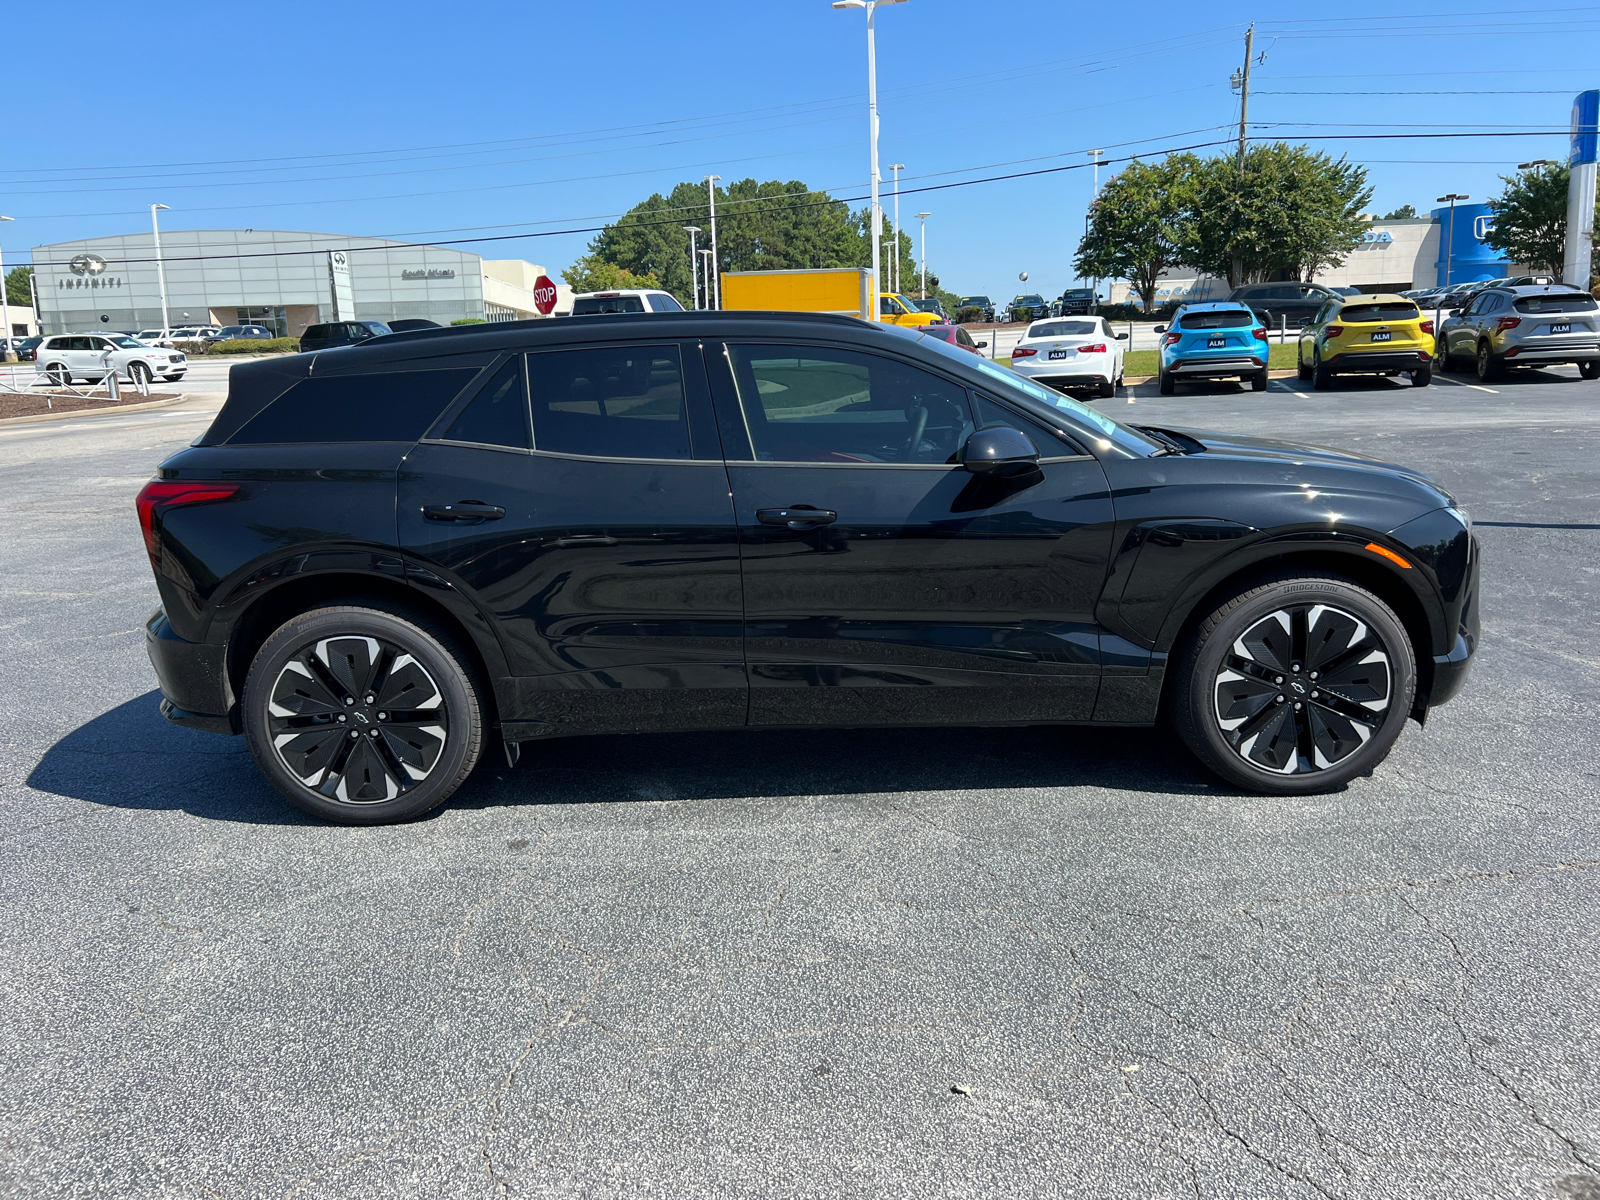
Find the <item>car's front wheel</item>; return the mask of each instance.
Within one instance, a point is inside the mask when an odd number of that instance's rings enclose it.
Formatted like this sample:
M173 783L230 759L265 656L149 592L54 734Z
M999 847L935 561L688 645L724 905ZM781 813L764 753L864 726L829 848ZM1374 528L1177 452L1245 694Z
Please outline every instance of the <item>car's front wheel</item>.
M1307 572L1286 572L1238 592L1213 608L1192 632L1178 657L1169 700L1177 733L1202 762L1222 777L1248 790L1276 794L1304 794L1331 790L1382 763L1401 731L1412 707L1416 676L1412 644L1398 618L1380 598L1349 580Z
M135 361L129 364L129 379L137 386L148 387L152 379L153 375L149 366L143 362Z
M316 608L288 621L267 639L251 663L242 698L243 723L252 754L263 773L291 803L326 820L349 824L387 824L416 818L447 800L476 765L484 743L483 706L466 650L451 633L422 616L351 605Z

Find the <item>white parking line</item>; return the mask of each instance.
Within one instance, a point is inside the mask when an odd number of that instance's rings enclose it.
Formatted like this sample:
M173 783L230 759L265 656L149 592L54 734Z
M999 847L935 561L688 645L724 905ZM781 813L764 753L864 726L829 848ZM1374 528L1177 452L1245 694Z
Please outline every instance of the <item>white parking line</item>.
M1498 390L1476 385L1462 385L1470 388L1491 394L1499 394Z

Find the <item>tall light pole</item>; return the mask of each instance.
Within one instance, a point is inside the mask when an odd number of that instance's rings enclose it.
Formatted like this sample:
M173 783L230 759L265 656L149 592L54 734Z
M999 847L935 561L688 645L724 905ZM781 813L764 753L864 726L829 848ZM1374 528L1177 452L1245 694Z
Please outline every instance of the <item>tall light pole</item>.
M1540 159L1518 164L1518 170L1527 170L1531 169L1542 173L1542 170L1546 168L1555 167L1560 165L1556 160Z
M902 291L900 272L899 240L900 234L899 197L899 172L906 168L904 164L890 164L888 169L894 173L894 222L895 244L893 253L891 278L892 290L898 294Z
M702 249L698 251L702 264L703 293L706 305L710 307L710 279L713 268L713 252L708 249Z
M170 332L168 324L168 305L157 215L158 210L170 210L170 206L162 204L151 204L153 234L162 310L162 338L166 338Z
M8 362L12 360L12 329L9 316L9 303L8 290L5 286L3 260L3 253L0 253L0 319L4 325L4 339L2 344L4 349L4 360ZM0 216L0 221L9 222L15 219L8 216Z
M696 235L701 232L700 228L691 225L681 227L690 234L690 243L692 286L693 305L696 310L701 309L700 290L699 263L696 239Z
M871 227L872 257L871 266L873 296L880 295L880 278L882 215L879 199L878 132L875 51L875 12L878 7L904 2L904 0L833 0L832 7L836 9L865 8L867 19L867 35L871 206L869 216ZM875 299L873 304L881 310L881 304Z
M921 249L920 257L921 261L921 270L920 299L926 299L926 254L925 221L932 214L928 212L922 212L914 215L919 221Z
M1087 152L1087 156L1091 157L1093 164L1093 185L1091 201L1089 212L1091 216L1098 197L1098 169L1101 158L1105 154L1105 149L1094 149ZM1092 287L1098 296L1098 276L1092 280ZM1090 220L1086 214L1086 236L1088 235Z
M715 183L721 179L719 175L707 175L706 180L708 188L711 246L711 262L712 274L705 279L705 288L708 308L720 310L720 279L719 260L717 254L717 241L715 205Z
M1248 27L1245 37L1245 55L1241 70L1234 75L1233 83L1241 95L1237 159L1237 170L1239 177L1239 189L1242 194L1246 154L1248 103L1253 42L1253 23ZM1235 253L1232 260L1234 278L1230 281L1233 287L1243 286L1243 256Z
M1450 208L1449 228L1446 237L1446 267L1444 285L1449 286L1452 281L1451 258L1453 246L1453 210L1456 202L1470 199L1469 195L1452 193L1436 198L1437 203L1449 202Z

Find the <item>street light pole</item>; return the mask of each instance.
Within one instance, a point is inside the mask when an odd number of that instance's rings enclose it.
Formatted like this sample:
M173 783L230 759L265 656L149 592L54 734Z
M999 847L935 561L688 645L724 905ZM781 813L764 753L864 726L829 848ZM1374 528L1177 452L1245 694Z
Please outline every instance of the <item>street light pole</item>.
M875 12L878 7L901 2L905 0L832 0L834 9L864 8L867 16L867 43L868 65L870 173L871 201L869 217L871 228L872 258L871 262L872 290L875 297L881 293L881 234L882 218L879 193L880 173L878 163L878 132L879 122L877 112L875 50Z
M705 279L705 288L708 308L720 310L720 270L717 269L719 261L717 254L717 231L715 209L715 183L720 180L720 176L708 174L707 179L710 221L711 251L710 266L713 273Z
M899 196L899 172L904 169L905 164L891 164L888 169L894 173L894 225L895 241L892 261L891 282L892 290L898 294L902 291L900 271L899 239L900 235Z
M1098 199L1098 169L1101 157L1105 153L1104 149L1094 149L1087 152L1093 163L1093 191L1088 213L1086 213L1086 237L1088 236L1090 223L1094 207ZM1092 280L1092 286L1098 298L1098 276Z
M920 224L921 260L921 270L920 299L926 299L926 254L925 221L932 214L928 212L922 212L915 215Z
M700 227L690 226L681 227L690 234L691 269L693 306L697 310L701 308L700 291L699 261L697 251L696 235L701 232Z
M708 249L700 249L698 253L701 260L701 271L703 283L703 292L707 306L710 307L710 274L713 268L713 252Z
M12 329L9 316L9 297L5 282L5 276L3 264L3 252L0 252L0 321L3 321L4 327L3 354L4 361L10 362L12 358ZM14 217L0 216L0 221L13 221Z
M170 333L168 318L168 304L157 215L158 210L169 210L170 206L162 204L151 204L154 245L162 310L162 336L165 340Z
M1452 193L1436 198L1436 202L1448 202L1450 206L1449 228L1446 240L1446 266L1444 286L1449 286L1452 281L1451 259L1453 247L1453 217L1455 202L1470 199L1469 195Z

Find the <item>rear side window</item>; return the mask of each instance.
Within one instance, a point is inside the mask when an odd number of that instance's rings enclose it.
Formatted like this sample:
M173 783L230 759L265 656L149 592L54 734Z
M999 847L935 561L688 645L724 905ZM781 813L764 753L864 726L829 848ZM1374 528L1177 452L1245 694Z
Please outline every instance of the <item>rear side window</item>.
M608 458L689 459L691 448L682 373L677 347L670 346L606 347L536 353L527 356L535 448L542 451Z
M444 435L445 440L458 441L525 449L530 447L523 358L518 355L505 365L454 420Z
M479 372L477 368L450 369L312 378L299 381L251 419L227 441L229 445L341 442L413 442L422 436L461 389Z
M1199 330L1233 328L1253 325L1256 319L1249 310L1223 310L1185 313L1179 321L1180 328L1188 330Z
M1592 296L1579 293L1522 297L1515 300L1514 305L1516 311L1531 314L1593 312L1600 306Z
M319 324L310 326L306 329L303 335L304 337L314 339L323 339L328 338L331 334L333 326L326 324Z
M1402 322L1419 319L1420 314L1416 305L1408 301L1404 302L1395 301L1369 304L1355 304L1347 305L1339 312L1338 320L1348 323Z
M641 298L637 296L616 296L612 297L588 297L575 300L572 315L583 315L629 313L637 313L645 311Z
M666 294L655 294L648 297L651 310L655 312L679 312L684 311L674 297Z

